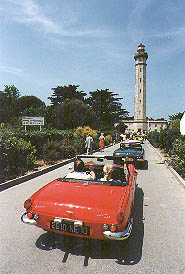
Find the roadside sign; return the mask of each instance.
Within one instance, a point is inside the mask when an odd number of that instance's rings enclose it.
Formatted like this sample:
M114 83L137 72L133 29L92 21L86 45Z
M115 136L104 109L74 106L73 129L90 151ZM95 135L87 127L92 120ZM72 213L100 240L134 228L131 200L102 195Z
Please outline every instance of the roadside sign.
M22 119L22 125L23 125L25 126L25 130L26 130L26 126L28 125L33 125L31 126L35 125L39 125L41 130L41 126L43 126L44 124L44 117L33 117L23 116Z

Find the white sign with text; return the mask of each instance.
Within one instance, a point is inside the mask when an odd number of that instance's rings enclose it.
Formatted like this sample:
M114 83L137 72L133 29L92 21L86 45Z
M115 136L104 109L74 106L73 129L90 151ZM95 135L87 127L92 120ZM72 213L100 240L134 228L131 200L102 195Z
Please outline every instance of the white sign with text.
M44 117L29 117L26 116L22 117L22 125L36 125L43 126L44 124Z

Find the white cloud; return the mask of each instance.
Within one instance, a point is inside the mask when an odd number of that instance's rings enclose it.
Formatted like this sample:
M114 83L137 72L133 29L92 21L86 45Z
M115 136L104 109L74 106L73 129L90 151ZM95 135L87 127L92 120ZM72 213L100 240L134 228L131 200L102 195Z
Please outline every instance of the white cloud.
M152 32L151 33L147 35L147 37L152 38L172 38L174 39L181 38L179 39L184 38L183 41L185 41L185 26L180 26L182 27L178 27L170 30L170 31Z
M52 33L56 33L54 34L60 33L60 30L61 26L57 25L54 21L45 15L44 14L41 6L40 6L35 2L32 0L11 0L12 4L16 5L15 6L15 7L13 15L13 19L15 22L27 24L31 25L37 28L37 30L41 30L45 32Z
M133 10L130 14L127 28L127 32L128 32L131 39L135 42L139 42L139 43L144 39L145 35L144 31L140 26L141 21L145 18L144 13L146 9L150 4L153 1L151 0L138 0L140 1L136 1L135 7ZM147 15L148 17L148 14Z
M148 44L152 44L153 51L153 55L158 58L165 57L169 57L178 53L184 51L185 43L185 26L174 26L170 24L166 26L167 31L164 28L160 31L156 31L156 27L158 30L160 25L156 22L148 22L147 18L149 17L148 10L153 8L154 2L150 0L140 0L136 3L136 7L130 15L128 23L127 31L132 41L139 43L142 42L147 45ZM168 14L169 12L166 6L162 7L161 5L161 14ZM178 13L173 16L178 17Z
M68 5L66 13L65 10L66 6L64 5L59 14L56 18L49 16L51 9L52 11L52 6L40 6L37 1L31 0L6 0L7 5L4 8L4 12L8 13L9 16L7 17L10 21L11 17L14 22L25 24L32 26L35 30L49 34L57 35L60 37L108 37L113 34L109 31L98 28L88 28L87 26L83 26L77 27L78 24L79 14L75 13L69 5ZM69 17L66 16L68 13Z
M22 76L24 73L22 69L14 67L10 66L12 67L6 66L1 65L0 67L0 71L6 73L12 74L18 76Z

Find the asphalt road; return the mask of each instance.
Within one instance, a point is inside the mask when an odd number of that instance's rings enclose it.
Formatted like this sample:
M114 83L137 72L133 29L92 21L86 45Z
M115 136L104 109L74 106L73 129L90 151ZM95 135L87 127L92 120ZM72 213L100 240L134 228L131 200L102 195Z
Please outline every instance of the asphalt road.
M48 274L50 273L61 274L103 273L152 274L185 274L185 190L176 180L164 164L160 164L160 158L156 152L149 145L144 144L148 166L147 170L138 169L138 187L136 193L134 220L134 226L132 235L128 242L121 242L113 241L107 242L93 241L91 246L79 239L57 237L58 244L56 248L52 248L52 242L48 233L34 226L30 226L22 223L20 217L24 212L23 203L31 194L50 181L56 178L64 176L67 172L70 164L14 187L0 192L0 274ZM118 144L113 147L107 148L104 153L112 153Z

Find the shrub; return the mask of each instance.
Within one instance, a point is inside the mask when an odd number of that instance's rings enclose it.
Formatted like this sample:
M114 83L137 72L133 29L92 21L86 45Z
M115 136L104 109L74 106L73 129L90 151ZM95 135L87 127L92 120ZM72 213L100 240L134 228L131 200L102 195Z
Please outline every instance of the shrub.
M64 138L62 142L60 142L61 151L61 155L62 159L66 159L74 157L76 153L75 149L75 145L73 141L73 139L65 138Z
M53 164L60 159L60 155L59 148L60 150L59 143L57 142L47 140L46 144L44 144L43 149L43 153L42 155L44 162L51 164Z
M74 137L80 137L78 136L82 137L86 137L90 134L93 138L96 138L97 136L97 132L89 127L90 126L87 126L83 127L79 127L75 130L74 135Z
M175 140L173 144L172 154L175 154L179 156L182 160L185 160L185 152L184 154L185 148L185 136L181 136Z
M158 142L159 142L159 147L162 149L167 149L165 148L169 147L168 141L169 141L168 137L168 133L167 130L164 130L160 131Z
M93 138L93 149L97 149L97 148L99 145L97 141L97 134L96 130L91 129L89 126L84 126L86 127L78 127L74 132L74 138L73 140L74 144L75 154L81 154L85 152L86 151L85 146L85 141L86 137L90 134Z
M7 138L2 138L0 144L0 155L1 153L0 162L0 168L1 182L24 174L27 171L34 168L35 157L36 151L34 147L32 146L30 142L27 142L21 138L16 138L15 136L11 136Z
M56 162L60 160L74 157L75 153L75 147L72 141L66 138L64 138L63 141L57 142L59 141L47 141L43 148L43 155L42 153L43 159L46 163L53 164Z
M160 133L156 131L152 131L154 132L150 132L147 137L147 138L154 147L159 147L160 146L159 137Z
M180 157L176 155L172 155L169 159L168 162L170 165L171 166L175 169L178 174L182 176L182 178L185 178L185 161L180 158Z
M182 137L178 137L173 143L173 147L171 151L171 156L168 161L171 166L184 178L185 178L185 152L184 154L185 148L185 136L180 136Z
M106 135L105 138L105 146L109 145L112 141L112 139L111 135Z
M5 138L9 138L10 136L14 136L17 138L21 138L28 142L30 142L32 146L34 146L36 149L36 155L37 159L41 159L43 158L42 153L43 155L43 148L45 144L49 141L55 141L59 142L66 138L70 139L74 137L73 136L74 130L55 130L57 129L47 130L43 129L42 131L38 130L30 130L26 131L22 129L16 129L16 130L7 128L1 131L1 135Z
M79 136L73 139L74 149L75 155L85 153L86 149L85 144L85 137Z
M169 165L173 167L184 179L185 177L185 153L184 155L185 147L185 136L180 135L178 131L177 130L173 128L169 128L168 130L163 130L159 132L150 132L148 136L148 139L154 147L158 147L165 150L169 155L168 160Z

